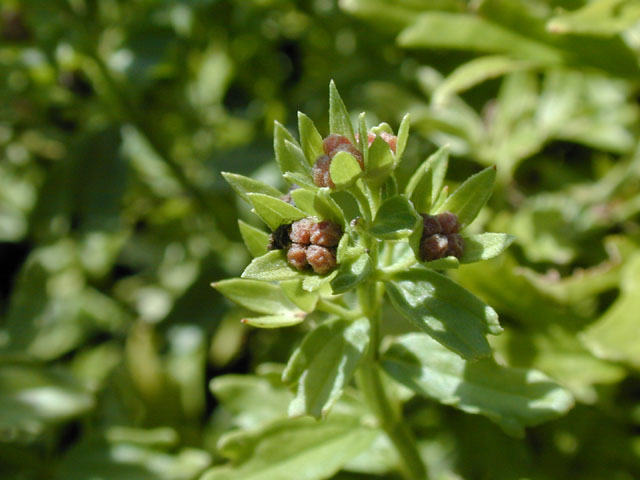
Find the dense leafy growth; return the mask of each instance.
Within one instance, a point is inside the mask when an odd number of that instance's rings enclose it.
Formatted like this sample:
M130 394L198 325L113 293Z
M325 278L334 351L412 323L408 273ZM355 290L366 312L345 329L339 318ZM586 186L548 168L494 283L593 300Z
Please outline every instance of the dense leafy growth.
M427 478L631 479L640 477L640 350L639 345L640 231L640 10L635 0L438 0L240 1L6 0L0 10L0 477L24 480L165 480L378 479ZM285 248L268 249L274 229L307 218L332 221L345 233L335 249L336 266L323 275L290 267ZM457 214L463 253L449 256L441 232L424 236L424 215ZM314 183L314 165L325 154L333 187ZM323 140L331 133L345 137L351 146L326 153ZM425 259L425 237L444 253Z

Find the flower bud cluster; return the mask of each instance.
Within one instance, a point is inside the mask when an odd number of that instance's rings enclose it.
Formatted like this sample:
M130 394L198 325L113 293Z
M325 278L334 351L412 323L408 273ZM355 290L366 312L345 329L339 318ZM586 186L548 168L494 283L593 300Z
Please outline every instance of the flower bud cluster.
M280 227L270 236L269 249L287 249L287 259L289 264L299 270L305 270L311 268L315 273L324 274L332 270L337 266L336 249L342 235L341 227L336 223L329 221L316 222L311 218L305 218L288 225L284 225Z
M421 214L423 221L423 231L420 244L420 256L422 261L431 261L450 256L461 258L464 252L464 241L459 232L460 226L456 215L450 212L444 212L437 215Z
M317 158L312 170L312 175L314 184L320 187L336 188L330 176L330 165L334 156L340 152L346 152L352 155L357 161L362 169L364 169L363 153L355 147L347 137L337 134L331 134L323 140L323 148L324 154ZM397 137L386 132L381 132L380 135L389 145L392 150L395 154L396 148ZM374 133L368 132L368 144L370 147L376 137ZM358 134L355 139L358 140Z

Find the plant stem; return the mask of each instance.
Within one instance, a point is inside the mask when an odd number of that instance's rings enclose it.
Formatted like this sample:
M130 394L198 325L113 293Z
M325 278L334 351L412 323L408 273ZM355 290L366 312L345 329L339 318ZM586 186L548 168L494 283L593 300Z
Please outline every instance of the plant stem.
M371 327L371 339L367 355L356 373L356 380L367 404L376 418L380 426L385 432L396 449L400 459L402 472L406 480L427 480L427 474L426 469L418 451L415 438L406 424L403 420L400 407L392 401L387 392L378 365L378 352L381 338L380 333L380 290L374 282L369 282L358 289L358 293L361 309L368 314Z

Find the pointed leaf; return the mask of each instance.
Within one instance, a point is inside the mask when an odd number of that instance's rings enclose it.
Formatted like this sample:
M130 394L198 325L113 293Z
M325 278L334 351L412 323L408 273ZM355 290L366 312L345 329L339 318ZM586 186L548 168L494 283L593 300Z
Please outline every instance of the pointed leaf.
M283 125L276 121L274 128L274 150L277 163L282 173L291 172L307 173L309 169L309 165L302 151L291 134Z
M423 213L429 213L434 205L442 189L442 185L447 171L449 154L449 148L445 145L433 154L420 165L409 181L405 190L405 194L411 201L418 212Z
M394 168L395 161L388 143L379 136L376 136L369 149L367 169L365 177L368 181L381 182L383 181L385 176Z
M398 130L397 138L396 142L395 163L396 167L400 163L408 140L409 131L410 127L410 114L406 113L403 117Z
M468 291L448 278L431 270L420 268L415 268L405 272L396 274L392 280L385 282L386 290L395 308L416 327L430 335L439 342L465 358L472 359L490 355L491 351L485 333L497 334L502 331L495 311Z
M318 157L324 154L323 147L323 141L322 137L316 128L312 120L308 116L301 112L298 112L298 124L301 146L305 156L309 164L313 165Z
M500 233L483 233L485 234L472 235L463 237L464 241L464 251L460 261L462 263L469 263L492 258L497 256L509 247L516 238L511 235Z
M476 217L479 212L492 194L496 173L495 167L489 167L481 171L470 177L453 192L442 204L438 209L438 212L449 211L456 214L461 228L468 226Z
M499 366L491 359L469 362L444 348L427 335L416 333L403 336L395 341L384 355L382 361L383 368L392 378L418 393L435 399L445 404L454 406L468 413L484 415L500 425L507 433L521 437L526 426L536 425L563 415L573 406L573 399L570 393L537 370Z
M255 317L247 317L242 319L241 322L258 328L281 328L295 325L304 321L306 314L303 312L299 312L295 313L290 313L274 315L270 315Z
M301 210L282 200L267 195L257 193L247 194L250 201L253 206L256 213L274 232L280 225L288 224L306 217L307 215Z
M316 191L320 188L314 184L312 179L308 173L290 172L286 172L283 176L289 183L290 185L294 185L297 187L303 187L312 191Z
M355 456L367 449L378 435L378 430L362 426L360 420L349 417L334 417L319 423L309 418L289 419L270 423L258 430L233 432L221 437L219 445L223 454L234 459L235 466L222 466L211 469L202 476L200 480L320 480L330 478Z
M318 418L325 417L331 407L342 394L343 390L350 380L369 343L369 320L361 319L352 322L341 319L333 319L320 325L306 335L302 343L293 354L283 374L283 382L296 386L296 395L289 408L289 415L294 416L308 414Z
M249 197L246 195L249 193L259 193L278 198L283 195L279 190L261 181L240 175L226 172L222 172L222 175L235 191L246 201L250 203Z
M253 259L251 263L246 267L241 276L243 278L267 281L277 281L291 279L298 277L302 274L299 271L289 265L287 259L285 250L273 250L259 257Z
M258 257L267 253L267 247L269 240L269 234L257 228L250 225L242 220L238 220L239 230L244 242L253 258Z
M337 275L334 278L330 283L334 294L338 294L343 293L353 288L363 281L367 279L372 270L372 264L370 256L365 252L360 255L360 256L340 264Z
M234 278L236 279L222 280L211 285L226 297L238 304L250 310L261 313L270 314L283 314L300 313L300 310L284 295L279 286L268 282L249 279Z
M358 119L359 141L357 147L362 153L363 157L363 161L366 171L368 163L368 152L369 148L368 143L368 133L366 125L366 115L363 111L359 116Z
M333 80L331 80L329 90L330 90L329 121L330 133L334 133L342 135L348 138L352 144L356 144L354 132L348 112L340 96Z
M403 196L399 195L388 199L381 205L377 213L370 230L371 234L378 238L385 239L398 239L408 237L414 230L420 226L421 218L417 213L411 203Z

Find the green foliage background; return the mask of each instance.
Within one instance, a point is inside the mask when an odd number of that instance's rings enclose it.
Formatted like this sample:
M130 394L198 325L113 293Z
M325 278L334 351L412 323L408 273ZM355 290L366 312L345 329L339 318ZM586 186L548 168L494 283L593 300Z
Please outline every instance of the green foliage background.
M294 127L298 110L327 126L327 84L333 78L351 112L368 111L371 124L386 120L396 128L403 114L410 111L413 127L402 172L407 180L415 166L441 145L449 144L453 155L448 182L452 186L487 165L497 165L498 183L490 203L470 229L508 232L518 238L508 252L494 260L462 267L452 275L498 311L505 332L491 340L499 363L539 369L572 392L576 406L563 418L529 430L523 439L512 438L488 420L419 397L409 398L404 411L420 442L432 478L632 479L640 477L640 153L639 148L640 8L634 0L481 0L341 0L290 1L284 0L6 0L0 8L0 474L9 479L194 479L229 455L215 446L220 435L236 427L254 428L285 416L290 393L274 378L306 330L304 325L276 331L249 329L238 323L243 314L209 287L211 281L238 275L250 259L238 235L237 218L256 224L247 207L233 194L218 172L231 171L257 177L280 187L272 150L273 120ZM385 442L376 442L367 454L348 464L334 479L394 478L394 458Z

